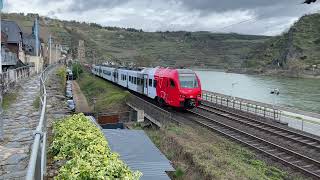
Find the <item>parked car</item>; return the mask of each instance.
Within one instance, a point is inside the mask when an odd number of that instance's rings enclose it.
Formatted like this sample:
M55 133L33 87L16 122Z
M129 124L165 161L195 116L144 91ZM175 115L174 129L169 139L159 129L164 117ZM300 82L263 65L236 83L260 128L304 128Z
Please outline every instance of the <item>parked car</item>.
M66 90L67 91L68 91L72 92L72 88L71 87L67 87Z
M66 96L68 99L72 99L73 98L72 91L66 91Z
M68 85L66 86L71 85L72 87L72 81L71 80L67 80L66 84Z
M72 85L68 84L67 83L66 90L67 91L71 91L72 93Z
M75 104L74 100L67 100L68 108L70 110L74 112L75 110Z

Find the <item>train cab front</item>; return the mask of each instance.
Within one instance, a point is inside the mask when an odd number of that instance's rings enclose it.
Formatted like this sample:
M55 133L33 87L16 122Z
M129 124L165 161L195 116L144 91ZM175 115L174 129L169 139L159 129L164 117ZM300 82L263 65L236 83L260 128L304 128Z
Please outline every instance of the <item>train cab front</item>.
M201 90L201 86L200 81L196 74L193 72L191 73L179 73L179 77L180 87L179 89L180 93L179 97L180 107L186 109L191 109L200 105L202 100L201 95L202 91Z

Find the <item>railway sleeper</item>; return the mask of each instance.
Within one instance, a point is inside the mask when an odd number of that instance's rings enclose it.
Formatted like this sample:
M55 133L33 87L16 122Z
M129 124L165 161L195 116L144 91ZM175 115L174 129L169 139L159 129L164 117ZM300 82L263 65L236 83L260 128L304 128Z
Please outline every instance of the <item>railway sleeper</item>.
M313 142L315 141L308 143L306 144L313 145L317 143L318 142ZM316 147L317 147L317 146L316 145Z
M320 169L316 170L313 172L317 173L320 173Z
M297 160L290 163L294 164L297 164L303 162L301 160Z
M293 158L293 156L284 156L286 157L283 157L281 158L287 160ZM284 152L284 154L285 154L285 153ZM279 157L280 157L280 156L279 155Z
M312 164L308 164L310 165L300 166L303 168L309 168L315 166Z

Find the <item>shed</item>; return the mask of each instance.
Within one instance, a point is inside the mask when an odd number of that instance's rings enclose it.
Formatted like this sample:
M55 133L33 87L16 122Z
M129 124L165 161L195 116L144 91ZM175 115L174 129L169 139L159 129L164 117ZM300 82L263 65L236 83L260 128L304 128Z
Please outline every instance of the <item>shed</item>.
M170 179L166 173L166 171L175 171L170 162L160 151L152 142L143 130L114 129L104 129L103 132L109 143L111 150L120 154L120 159L124 161L132 170L138 170L143 173L142 180L168 180Z

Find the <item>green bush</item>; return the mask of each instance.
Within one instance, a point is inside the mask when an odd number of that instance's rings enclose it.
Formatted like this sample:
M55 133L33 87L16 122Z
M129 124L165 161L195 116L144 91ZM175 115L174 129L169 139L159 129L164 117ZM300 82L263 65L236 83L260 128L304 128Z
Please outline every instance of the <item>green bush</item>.
M112 153L102 132L82 114L77 114L54 123L53 128L53 141L49 149L50 153L54 158L54 160L61 160L66 162L59 170L59 174L54 178L59 179L71 179L73 180L80 179L140 179L141 173L137 171L133 172L119 159L119 155L115 153Z
M83 72L83 67L78 63L76 63L72 65L72 72L75 79L79 79L78 78Z
M61 67L57 70L57 74L60 79L62 86L62 90L64 90L66 85L66 76L67 74L66 69L63 65L63 67Z

